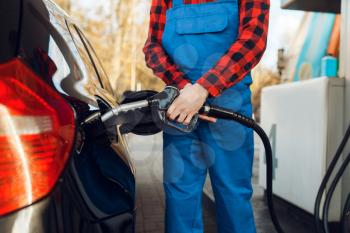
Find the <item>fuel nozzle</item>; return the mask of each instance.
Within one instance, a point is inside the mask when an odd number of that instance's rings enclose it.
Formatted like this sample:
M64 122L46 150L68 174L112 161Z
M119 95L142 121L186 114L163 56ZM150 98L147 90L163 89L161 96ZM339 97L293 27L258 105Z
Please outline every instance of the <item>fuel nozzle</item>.
M192 132L196 126L196 125L198 121L198 114L195 115L192 119L190 123L191 124L184 124L168 119L167 115L167 111L175 99L179 96L180 92L176 87L168 86L163 90L163 91L157 94L150 98L149 99L150 106L152 110L151 110L153 115L156 119L154 120L161 123L162 127L167 126L171 127L183 132L188 133Z
M104 124L111 125L131 126L125 132L134 132L133 129L139 128L152 127L158 129L147 129L145 133L141 130L144 134L154 133L152 132L158 132L162 129L167 126L180 130L180 131L188 133L193 131L198 121L198 114L192 118L190 124L184 124L168 119L167 115L167 111L175 99L179 96L180 92L177 88L168 85L163 91L143 99L137 98L133 101L129 101L109 110L103 114L97 112L85 119L84 124L100 119ZM152 117L143 117L150 115L151 112ZM151 118L151 123L149 118Z

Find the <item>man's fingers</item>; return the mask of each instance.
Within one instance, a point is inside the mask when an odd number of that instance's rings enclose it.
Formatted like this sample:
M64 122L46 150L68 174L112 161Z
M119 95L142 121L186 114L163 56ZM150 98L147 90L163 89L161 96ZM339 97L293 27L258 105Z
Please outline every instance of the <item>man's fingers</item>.
M168 109L167 112L168 117L175 111L176 107L175 102L172 104L171 105Z
M179 115L179 102L177 97L170 106L167 111L167 116L173 120Z
M199 115L199 118L202 120L207 121L212 123L216 123L217 122L217 118L210 117L203 115Z
M189 125L194 115L195 114L191 114L187 115L186 120L185 118L184 124Z
M172 120L174 120L182 113L177 109L175 109L169 116L168 114L168 118Z
M179 123L183 123L187 117L188 114L184 113L181 113L177 120Z

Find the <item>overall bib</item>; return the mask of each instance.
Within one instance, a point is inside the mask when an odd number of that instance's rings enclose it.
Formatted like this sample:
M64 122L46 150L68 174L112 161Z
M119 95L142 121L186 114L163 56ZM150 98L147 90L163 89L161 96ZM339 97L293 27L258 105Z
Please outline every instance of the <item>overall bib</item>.
M166 196L166 233L203 233L202 212L202 191L208 171L210 176L215 199L218 230L221 233L256 233L251 203L252 189L251 183L254 148L253 131L235 122L219 119L216 123L200 122L192 133L184 133L168 128L164 130L164 155L163 159L164 171L164 188ZM198 4L185 4L180 0L173 0L173 7L166 12L166 23L162 40L162 44L167 53L185 74L189 80L193 83L214 66L225 53L236 39L239 25L239 8L237 0L216 0L215 2ZM232 87L225 90L220 96L213 98L208 98L208 103L234 110L251 118L252 113L250 85L252 80L250 73L241 81Z

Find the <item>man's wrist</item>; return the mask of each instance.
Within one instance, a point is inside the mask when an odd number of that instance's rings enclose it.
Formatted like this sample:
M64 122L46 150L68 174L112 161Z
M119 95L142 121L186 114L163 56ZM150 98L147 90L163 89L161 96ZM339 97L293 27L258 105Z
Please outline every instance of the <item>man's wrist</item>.
M194 84L194 85L199 91L201 95L202 96L206 98L210 95L209 94L208 90L201 85L197 83Z

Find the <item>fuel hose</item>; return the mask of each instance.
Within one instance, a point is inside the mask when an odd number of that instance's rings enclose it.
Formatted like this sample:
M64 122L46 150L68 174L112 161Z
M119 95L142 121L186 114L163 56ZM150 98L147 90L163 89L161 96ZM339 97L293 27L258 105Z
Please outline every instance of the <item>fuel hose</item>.
M330 233L331 232L329 227L328 220L328 214L330 206L330 203L333 196L335 190L348 165L349 165L350 159L350 153L349 153L342 164L335 177L331 184L328 192L327 193L324 204L323 213L323 226L326 233ZM344 215L342 219L346 217Z
M350 126L349 126L331 162L322 181L318 191L315 203L314 211L314 215L316 228L317 233L329 233L328 218L329 206L332 195L333 197L334 190L339 180L343 174L350 160L348 155L338 172L332 183L330 188L326 196L326 199L324 205L322 217L323 217L323 225L320 219L320 211L321 201L329 181L343 152L348 141L350 136Z
M268 137L264 131L254 120L243 115L221 107L205 105L198 113L206 115L212 117L229 120L235 121L245 126L254 130L258 134L261 139L265 149L266 163L266 194L268 207L270 216L277 233L284 233L284 232L276 215L273 199L273 161L272 150L270 142Z

